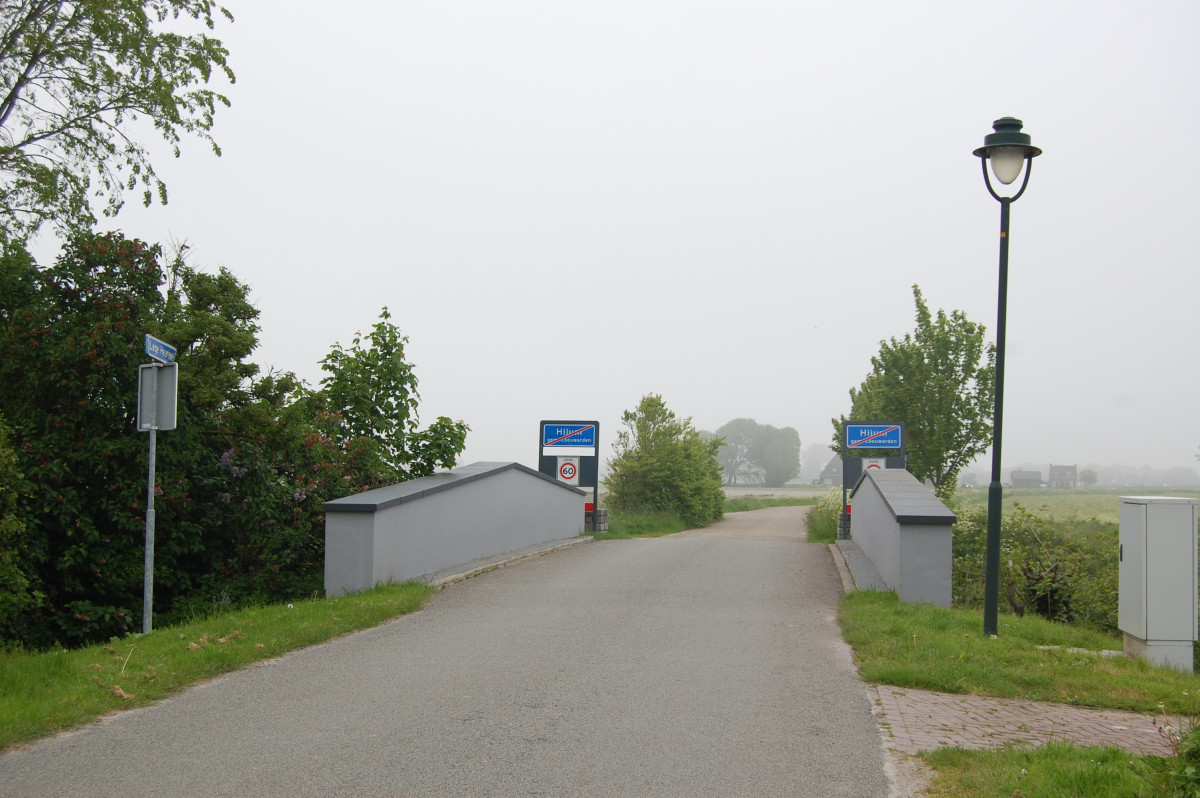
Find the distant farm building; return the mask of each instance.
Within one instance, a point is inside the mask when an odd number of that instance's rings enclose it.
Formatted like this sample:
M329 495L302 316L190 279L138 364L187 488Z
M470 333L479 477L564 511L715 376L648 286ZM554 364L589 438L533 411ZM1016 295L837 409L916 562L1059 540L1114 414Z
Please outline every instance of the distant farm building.
M1027 471L1013 470L1011 480L1013 489L1036 489L1042 487L1042 479L1040 471Z
M842 458L834 456L829 462L822 471L818 480L818 484L826 486L841 486L843 477L842 474Z
M1054 489L1075 489L1077 486L1078 478L1076 465L1064 466L1066 465L1050 465L1048 474L1047 487Z

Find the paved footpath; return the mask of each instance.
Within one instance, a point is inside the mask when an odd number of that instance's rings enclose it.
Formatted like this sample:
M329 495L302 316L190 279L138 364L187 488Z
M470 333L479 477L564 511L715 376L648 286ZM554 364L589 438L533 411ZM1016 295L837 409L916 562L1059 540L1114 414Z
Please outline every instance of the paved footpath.
M1167 756L1173 754L1154 717L1121 711L1080 708L1061 704L949 694L881 685L872 688L877 699L877 717L890 747L900 753L909 754L946 747L970 749L989 749L1010 745L1026 748L1052 742L1070 742L1081 746L1118 747L1136 754Z
M148 708L123 713L0 756L0 796L529 796L836 796L882 798L888 795L887 756L872 711L869 689L859 679L835 618L841 586L826 546L803 542L802 507L735 514L705 530L650 540L595 542L536 557L450 585L417 614L216 679Z

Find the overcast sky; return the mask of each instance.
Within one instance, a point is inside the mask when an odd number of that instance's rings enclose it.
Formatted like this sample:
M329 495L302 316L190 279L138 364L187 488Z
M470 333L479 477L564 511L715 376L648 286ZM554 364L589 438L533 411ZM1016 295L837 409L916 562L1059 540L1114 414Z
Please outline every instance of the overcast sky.
M170 189L170 205L146 210L135 203L109 224L150 242L188 241L196 267L226 267L252 288L263 331L255 362L320 381L319 362L332 345L370 327L385 304L406 336L420 382L422 420L448 415L472 426L463 461L516 460L535 466L539 419L599 419L605 458L623 412L652 391L704 430L741 416L798 430L804 445L826 441L883 340L915 327L911 286L918 283L932 309L960 309L993 332L996 320L999 204L988 195L974 150L999 116L1018 116L1043 154L1012 213L1004 461L1195 467L1200 444L1200 244L1200 2L967 2L532 2L528 0L327 4L306 0L225 0L237 21L217 27L238 77L214 130L223 158L187 141L181 160L155 163Z

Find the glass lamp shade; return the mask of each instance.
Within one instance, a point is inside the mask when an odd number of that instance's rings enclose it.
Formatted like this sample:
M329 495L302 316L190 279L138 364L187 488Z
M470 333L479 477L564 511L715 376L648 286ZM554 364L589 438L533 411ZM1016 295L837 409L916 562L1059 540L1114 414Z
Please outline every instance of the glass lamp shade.
M991 162L992 171L998 181L1005 185L1013 183L1021 173L1026 155L1026 147L1002 146L991 148L988 152L988 157Z

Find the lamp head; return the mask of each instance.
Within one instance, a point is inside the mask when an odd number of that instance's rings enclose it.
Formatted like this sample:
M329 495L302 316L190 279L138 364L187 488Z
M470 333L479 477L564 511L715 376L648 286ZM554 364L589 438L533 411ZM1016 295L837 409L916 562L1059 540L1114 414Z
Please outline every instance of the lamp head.
M1042 153L1042 149L1032 146L1030 135L1021 132L1023 124L1021 120L1010 117L1005 117L993 122L994 132L985 136L984 146L973 151L974 155L991 160L993 173L1000 182L1006 185L1011 184L1020 174L1025 161Z

